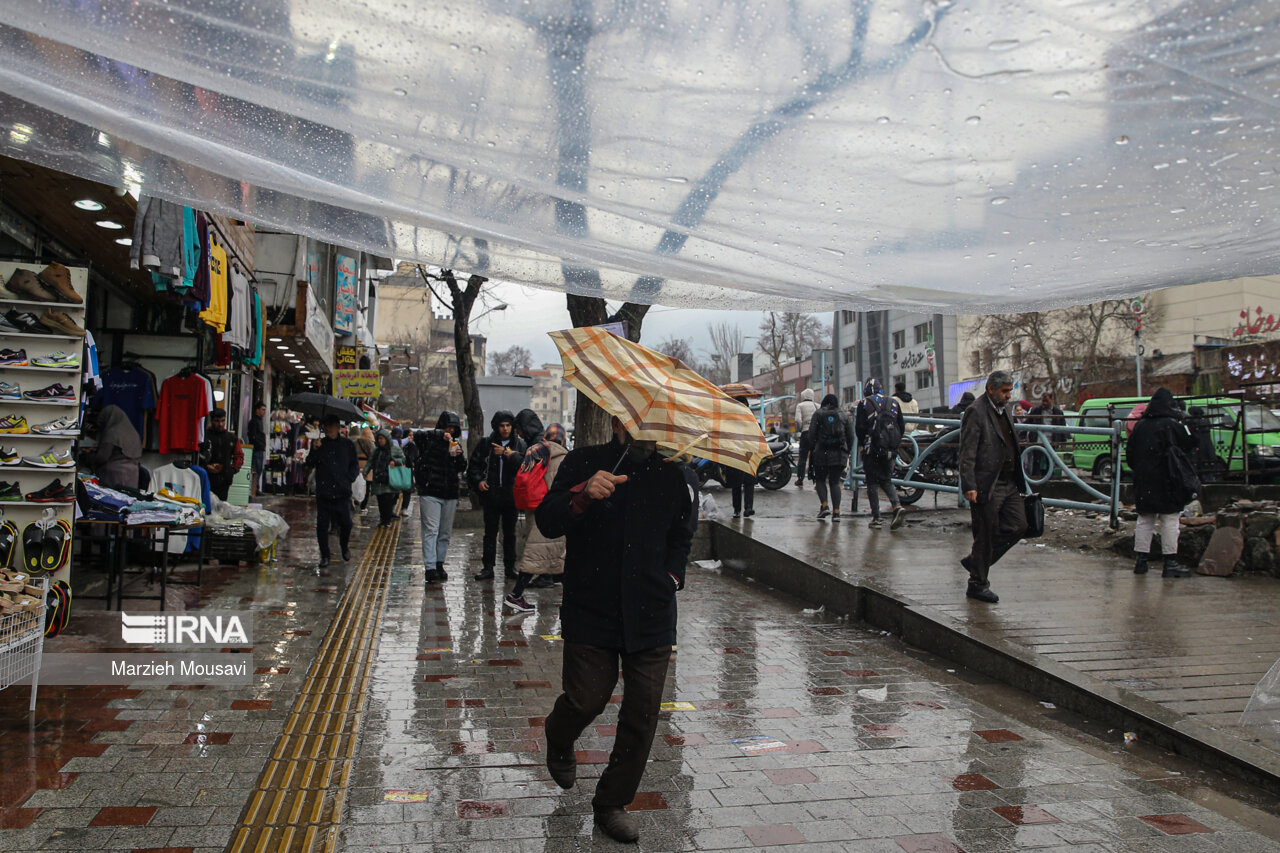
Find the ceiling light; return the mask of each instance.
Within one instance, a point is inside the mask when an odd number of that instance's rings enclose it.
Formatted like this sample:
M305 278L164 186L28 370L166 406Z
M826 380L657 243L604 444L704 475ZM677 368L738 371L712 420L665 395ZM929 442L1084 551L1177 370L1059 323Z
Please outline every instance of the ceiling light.
M111 220L101 220L96 223L99 227L110 230L119 230L125 227L121 224Z
M123 246L131 246L133 242L131 238L126 237L124 238L119 238L114 242Z
M268 338L269 342L277 343L282 341L284 339L277 337Z
M103 210L106 206L101 203L91 199L81 199L74 202L74 206L82 210L95 212Z

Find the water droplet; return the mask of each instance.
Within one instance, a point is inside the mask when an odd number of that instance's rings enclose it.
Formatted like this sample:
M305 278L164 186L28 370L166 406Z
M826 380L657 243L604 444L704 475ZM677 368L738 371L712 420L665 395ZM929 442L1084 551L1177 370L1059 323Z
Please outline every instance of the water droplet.
M1243 118L1239 115L1233 114L1219 114L1211 116L1210 121L1219 123L1226 122L1232 122L1239 121Z
M875 120L879 124L887 124L890 120L888 116L880 116Z
M1114 142L1118 145L1125 145L1129 144L1129 137L1126 135L1122 135L1115 138Z
M972 125L976 125L980 123L981 119L978 115L973 115L966 118L966 124Z
M1171 214L1180 214L1186 212L1187 208L1175 208L1170 211Z
M999 196L991 199L990 204L994 206L1004 204L1009 201L1009 197Z
M1153 168L1156 170L1163 170L1169 168L1170 164L1166 162L1162 163L1154 164Z
M846 253L844 251L832 248L827 247L823 247L823 250L837 257L844 257Z
M1020 40L1016 39L1005 39L991 42L987 46L989 50L996 51L1006 51L1014 49L1020 45Z
M393 88L393 94L400 97L404 97L408 94L406 90L402 88Z
M1054 99L1063 100L1070 98L1070 93L1065 90L1058 90L1053 93L1052 96Z
M689 182L687 178L678 176L670 176L663 179L669 182L679 184L686 184Z

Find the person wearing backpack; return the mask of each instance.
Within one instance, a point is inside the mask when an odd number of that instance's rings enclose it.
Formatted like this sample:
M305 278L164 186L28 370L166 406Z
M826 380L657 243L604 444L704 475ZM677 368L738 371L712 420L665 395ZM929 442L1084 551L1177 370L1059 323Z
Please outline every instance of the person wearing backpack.
M433 430L421 430L413 434L412 444L416 451L413 469L419 495L419 515L426 584L447 581L444 563L451 537L459 495L460 477L466 467L466 456L458 438L461 432L461 420L455 412L445 410L441 413Z
M1163 557L1162 578L1182 578L1190 576L1190 571L1178 563L1177 556L1181 510L1194 498L1194 492L1178 467L1193 471L1188 455L1195 450L1195 442L1170 391L1162 386L1154 394L1129 436L1125 458L1133 472L1136 509L1138 514L1134 546L1136 558L1134 573L1147 573L1153 534L1159 528Z
M516 480L517 506L526 511L526 538L524 551L517 565L518 576L514 589L504 598L504 607L521 614L535 611L536 606L525 599L523 594L526 588L552 585L537 583L542 579L564 573L565 541L563 537L552 539L543 535L536 525L533 512L544 498L559 470L561 462L568 452L565 446L567 435L563 425L553 422L542 431L539 443L527 452ZM524 485L529 477L538 477L541 485L539 490ZM524 499L523 495L538 496Z
M817 518L821 519L831 517L833 521L839 521L842 480L854 442L854 433L852 421L846 413L840 410L837 396L828 393L822 400L810 423L811 448L808 463L816 481L816 488L821 504ZM827 503L830 492L831 506Z
M468 482L480 495L485 523L482 556L482 571L474 576L474 580L489 580L494 578L499 527L502 533L506 577L515 578L517 509L514 500L514 482L527 448L526 443L514 430L514 415L509 411L498 411L491 420L492 434L477 445L471 456L468 468Z
M891 479L898 449L905 431L905 424L900 406L896 397L889 397L884 394L879 381L873 378L864 384L864 397L857 407L855 430L862 452L865 481L872 518L869 525L873 530L883 528L878 491L883 490L891 504L892 518L889 529L897 530L905 520L905 512Z

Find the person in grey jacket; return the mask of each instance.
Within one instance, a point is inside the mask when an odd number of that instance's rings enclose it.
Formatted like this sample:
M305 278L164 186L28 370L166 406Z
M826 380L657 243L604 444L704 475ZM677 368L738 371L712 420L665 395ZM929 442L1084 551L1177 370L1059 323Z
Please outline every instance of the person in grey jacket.
M989 603L998 603L998 596L990 589L989 570L1022 536L1026 529L1023 495L1026 485L1019 457L1017 430L1010 403L1013 385L1012 375L1006 371L995 371L988 377L985 393L965 410L961 423L959 457L961 488L966 499L970 503L973 544L970 554L960 561L970 575L966 596Z
M803 488L808 458L812 448L809 430L810 423L819 406L814 401L814 390L807 388L801 392L800 401L796 405L794 411L794 418L795 428L798 432L799 456L795 487Z

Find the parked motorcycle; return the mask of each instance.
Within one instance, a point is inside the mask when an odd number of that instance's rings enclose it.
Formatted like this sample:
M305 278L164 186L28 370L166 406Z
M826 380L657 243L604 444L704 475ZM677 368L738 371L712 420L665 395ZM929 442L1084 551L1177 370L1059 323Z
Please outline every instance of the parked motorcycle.
M757 470L757 481L762 487L771 490L780 489L791 480L794 463L790 443L783 439L771 437L767 442L772 456L762 461ZM714 481L723 486L728 486L723 467L719 464L702 458L695 458L693 465L701 487L705 487L708 482Z

